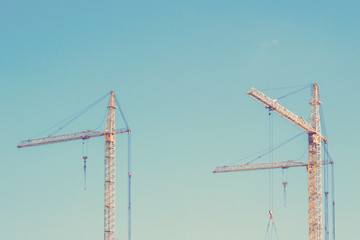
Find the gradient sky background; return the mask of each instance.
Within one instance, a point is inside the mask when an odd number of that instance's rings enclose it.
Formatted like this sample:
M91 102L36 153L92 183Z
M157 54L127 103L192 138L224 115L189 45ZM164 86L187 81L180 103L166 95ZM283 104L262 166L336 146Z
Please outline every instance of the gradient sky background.
M15 148L19 142L33 137L88 105L111 90L115 92L133 132L133 240L263 239L268 221L268 172L262 171L212 175L212 170L217 166L231 163L268 147L268 116L263 107L245 94L251 87L265 89L319 83L329 142L329 150L335 162L336 228L338 239L355 239L358 235L358 218L360 211L358 135L360 115L358 103L360 70L360 18L358 1L223 1L48 1L33 1L1 0L0 5L0 95L2 136L0 140L0 239L56 240L71 239L103 240L103 138L89 139L88 180L87 191L83 190L82 141L21 149ZM304 167L288 170L287 208L283 207L281 170L275 171L274 182L274 216L280 239L307 240L307 176ZM117 157L117 240L127 240L127 187L126 136L119 136ZM108 103L108 98L86 115L60 133L74 132L96 128L101 122ZM295 113L308 119L310 111L310 88L279 102ZM296 160L302 155L307 147L307 137L304 135L274 153L274 161ZM302 131L282 118L274 116L274 143L281 143ZM274 99L295 89L263 91ZM258 162L269 160L265 157Z

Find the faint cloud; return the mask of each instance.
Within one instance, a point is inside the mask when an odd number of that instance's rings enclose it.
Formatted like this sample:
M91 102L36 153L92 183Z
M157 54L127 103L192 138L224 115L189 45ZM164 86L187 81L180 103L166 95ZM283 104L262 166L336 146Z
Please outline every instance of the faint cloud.
M265 41L261 43L261 46L264 48L268 48L276 45L280 42L277 40L271 40L269 41Z

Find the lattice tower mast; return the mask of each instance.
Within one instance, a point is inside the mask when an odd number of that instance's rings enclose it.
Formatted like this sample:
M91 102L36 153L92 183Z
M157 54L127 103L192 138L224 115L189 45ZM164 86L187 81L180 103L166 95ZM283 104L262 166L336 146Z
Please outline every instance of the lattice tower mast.
M104 174L104 240L115 240L115 202L116 168L116 151L115 142L116 138L115 131L115 111L116 107L114 103L114 92L111 92L109 105L108 106L108 111L105 132L105 145Z
M317 84L313 84L313 92L312 101L310 102L311 106L310 125L316 131L313 133L308 135L308 179L308 217L309 227L309 239L314 240L318 240L322 239L322 193L321 162L321 131L320 118L319 105L322 103L319 99L319 89Z

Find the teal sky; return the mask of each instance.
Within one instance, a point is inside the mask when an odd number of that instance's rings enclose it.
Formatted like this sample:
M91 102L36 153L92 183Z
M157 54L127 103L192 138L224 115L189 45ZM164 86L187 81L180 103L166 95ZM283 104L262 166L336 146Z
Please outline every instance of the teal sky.
M319 83L329 143L329 150L335 163L336 230L338 239L356 239L360 199L358 171L360 164L358 160L359 108L356 101L360 85L360 27L359 3L354 1L205 1L42 1L1 0L0 8L0 96L2 136L0 140L0 239L56 240L71 239L99 240L103 238L103 138L89 139L87 191L83 190L82 141L21 149L15 148L20 141L31 138L83 108L113 89L132 129L133 191L133 240L264 239L268 219L268 171L260 171L214 175L211 171L217 166L231 163L268 147L268 114L263 107L245 94L253 86L260 90L315 83ZM283 207L282 179L281 170L274 172L274 217L280 239L302 240L307 238L307 176L304 168L288 169L287 208ZM127 240L127 181L126 136L117 136L117 240ZM60 133L67 133L96 128L101 122L106 110L107 99ZM285 107L308 120L310 111L310 89L280 100ZM302 156L307 147L307 137L304 135L274 153L274 161L294 160ZM302 132L283 118L274 116L274 143L280 143ZM263 90L274 99L295 89ZM123 124L118 113L118 127ZM257 162L266 162L269 158L265 157ZM306 156L299 160L306 161Z

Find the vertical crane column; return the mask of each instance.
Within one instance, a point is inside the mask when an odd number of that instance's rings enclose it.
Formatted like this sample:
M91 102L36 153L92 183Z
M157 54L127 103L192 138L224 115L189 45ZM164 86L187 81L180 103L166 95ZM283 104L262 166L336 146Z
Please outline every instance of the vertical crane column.
M308 148L309 152L308 165L308 198L309 236L309 240L318 240L322 239L322 197L321 168L321 129L320 122L319 105L322 103L319 99L319 92L318 85L314 83L313 88L313 92L312 101L310 102L311 106L310 124L316 132L308 135Z
M104 172L104 240L115 240L115 182L116 178L115 143L115 111L116 107L114 103L114 91L111 92L109 107L108 105L108 112L106 125L105 132L105 149Z

